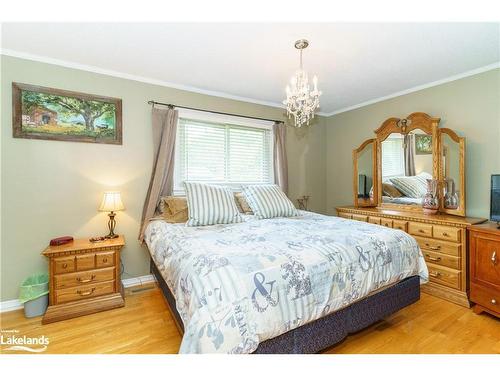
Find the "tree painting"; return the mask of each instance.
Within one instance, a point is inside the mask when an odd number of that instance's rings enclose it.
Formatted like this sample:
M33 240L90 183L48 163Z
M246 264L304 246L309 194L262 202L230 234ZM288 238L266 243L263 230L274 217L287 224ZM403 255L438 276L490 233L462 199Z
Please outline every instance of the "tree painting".
M121 99L101 97L59 90L19 84L13 84L13 93L15 110L16 114L14 120L14 136L25 138L49 139L121 144Z

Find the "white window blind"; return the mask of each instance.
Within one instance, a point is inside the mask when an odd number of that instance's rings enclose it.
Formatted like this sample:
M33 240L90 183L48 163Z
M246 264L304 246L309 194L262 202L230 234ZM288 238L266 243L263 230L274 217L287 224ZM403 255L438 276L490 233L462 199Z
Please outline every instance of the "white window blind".
M391 138L391 136L382 142L382 177L386 177L405 176L404 158L403 139L404 138L395 136Z
M218 184L231 185L237 188L242 185L247 184L272 183L274 181L272 160L272 128L268 126L260 126L256 127L227 123L220 123L180 117L178 125L176 143L176 157L174 171L174 192L181 195L183 191L182 181L204 182Z

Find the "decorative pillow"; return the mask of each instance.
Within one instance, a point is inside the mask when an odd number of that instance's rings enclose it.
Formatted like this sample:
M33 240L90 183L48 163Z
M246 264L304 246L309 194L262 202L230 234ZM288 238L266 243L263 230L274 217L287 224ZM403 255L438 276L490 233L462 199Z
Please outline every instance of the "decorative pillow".
M250 207L254 214L260 219L279 217L283 217L298 216L299 214L297 210L281 189L276 185L252 185L243 187L243 192Z
M240 209L240 212L247 214L253 214L253 212L248 203L246 199L244 194L240 192L234 194L236 201Z
M403 196L401 192L393 185L389 183L382 183L382 186L383 194L392 198L396 198L401 197Z
M190 182L184 182L185 191L186 191L189 218L186 226L200 226L218 224L241 223L243 219L237 207L233 193L230 188L219 186Z
M170 223L184 223L188 221L188 213L187 198L183 196L169 196L165 197L161 197L159 208L159 210L163 217L166 222Z
M391 183L405 196L411 198L421 198L425 195L426 191L426 180L429 175L427 173L423 173L416 176L396 177L390 179Z

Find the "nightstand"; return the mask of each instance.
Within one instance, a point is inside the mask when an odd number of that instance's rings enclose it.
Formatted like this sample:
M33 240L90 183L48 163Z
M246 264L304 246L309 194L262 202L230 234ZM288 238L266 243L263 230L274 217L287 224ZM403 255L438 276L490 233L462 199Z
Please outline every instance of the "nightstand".
M45 324L124 306L123 288L120 277L120 251L126 243L122 235L115 238L93 243L86 239L76 239L72 242L61 246L49 246L41 253L49 259L49 306L42 320L42 324Z
M477 304L473 307L475 313L487 312L499 318L500 318L500 231L495 223L490 222L485 224L469 226L468 231L469 231L470 267L470 299Z

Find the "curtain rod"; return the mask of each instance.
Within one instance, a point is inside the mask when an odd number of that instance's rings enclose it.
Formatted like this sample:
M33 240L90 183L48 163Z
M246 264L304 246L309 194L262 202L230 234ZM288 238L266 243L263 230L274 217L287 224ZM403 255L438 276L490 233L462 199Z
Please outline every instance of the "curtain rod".
M208 110L200 109L191 107L176 105L168 103L164 103L151 100L147 102L147 103L154 106L155 104L158 105L169 106L167 107L175 108L173 107L199 111L211 113L215 114L226 115L244 118L252 119L256 120L269 121L281 123L285 122L281 120L268 119L264 118L241 115L239 115L230 113Z

